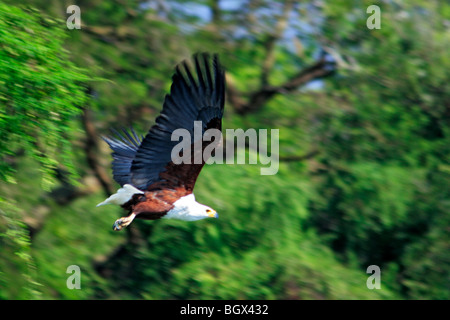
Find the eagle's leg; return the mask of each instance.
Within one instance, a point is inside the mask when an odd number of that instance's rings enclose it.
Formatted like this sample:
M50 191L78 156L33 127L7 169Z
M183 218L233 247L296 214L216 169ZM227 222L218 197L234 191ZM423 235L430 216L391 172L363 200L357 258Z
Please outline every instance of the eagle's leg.
M116 220L113 226L113 230L115 231L119 231L123 228L128 226L134 219L136 215L137 214L133 213L126 217L122 217Z

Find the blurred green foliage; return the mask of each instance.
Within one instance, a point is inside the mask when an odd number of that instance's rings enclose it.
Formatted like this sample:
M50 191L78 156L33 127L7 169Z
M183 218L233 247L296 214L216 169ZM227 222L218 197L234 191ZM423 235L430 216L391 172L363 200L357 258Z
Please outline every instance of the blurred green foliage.
M73 187L71 201L61 203L56 192L41 189L46 179L55 182L54 168L69 170L75 162L80 186L96 180L85 154L86 139L78 115L82 106L91 108L97 131L106 135L110 127L134 125L142 134L152 125L170 85L174 64L198 51L218 52L227 70L229 84L241 91L244 99L261 86L261 76L275 24L282 18L283 3L275 1L242 1L242 7L228 1L136 1L77 1L81 9L82 30L67 30L65 23L67 1L25 1L41 11L2 5L0 27L1 169L5 181L0 187L4 199L0 217L0 298L96 299L450 299L450 246L449 84L450 7L446 2L417 0L405 2L340 1L293 4L287 28L273 46L274 62L268 78L269 84L280 85L314 62L322 49L336 62L336 74L293 92L279 94L255 112L241 115L228 100L223 128L280 128L280 170L275 176L260 176L259 165L213 165L204 167L195 189L196 199L216 209L221 219L188 223L177 221L136 221L123 233L114 233L110 226L122 213L119 208L94 206L106 197L95 181L89 191L79 195ZM76 264L82 269L81 291L66 288L67 267ZM381 6L381 29L368 30L366 8L373 4ZM366 285L368 265L381 267L381 290L369 290ZM98 151L99 161L106 167L111 159L105 144ZM61 180L56 186L73 186L73 181ZM89 76L111 80L89 83ZM86 100L86 82L93 95ZM44 180L39 167L48 169Z
M86 101L86 95L82 86L82 81L88 81L89 77L72 63L67 52L62 46L64 34L58 25L60 21L42 17L38 11L30 9L25 11L18 8L1 4L0 17L0 88L1 111L0 130L2 137L0 144L0 153L4 156L14 156L19 147L27 154L39 160L43 174L43 188L48 190L52 182L52 172L60 163L73 173L77 172L73 169L71 145L68 140L74 136L70 133L74 130L70 121L75 115L80 114L80 109ZM7 161L1 161L0 178L10 182L15 179L11 174L12 168Z

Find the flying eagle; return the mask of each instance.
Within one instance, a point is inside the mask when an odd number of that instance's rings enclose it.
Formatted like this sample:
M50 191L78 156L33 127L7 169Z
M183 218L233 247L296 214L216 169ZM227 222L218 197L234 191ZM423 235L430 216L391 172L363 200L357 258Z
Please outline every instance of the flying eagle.
M163 218L193 221L211 217L218 217L216 211L207 206L196 202L193 189L198 176L206 160L202 155L201 163L176 163L172 158L172 150L178 142L173 140L172 133L177 129L185 129L193 134L195 121L202 121L202 136L208 128L221 130L225 98L225 75L217 56L204 53L194 55L190 65L186 60L176 66L170 93L166 95L161 113L156 119L146 136L139 137L133 129L114 132L114 137L103 137L112 150L112 167L114 179L121 187L117 192L98 205L114 204L122 206L130 214L115 221L113 229L117 231L127 226L136 218L151 220ZM196 152L202 152L212 141L201 143L201 150L191 149L193 160ZM192 137L191 146L195 146L194 135Z

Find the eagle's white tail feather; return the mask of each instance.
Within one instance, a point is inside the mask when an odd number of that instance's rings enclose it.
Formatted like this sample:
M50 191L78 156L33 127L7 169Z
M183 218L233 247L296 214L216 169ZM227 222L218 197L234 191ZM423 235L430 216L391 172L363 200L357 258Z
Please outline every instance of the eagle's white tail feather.
M124 204L130 200L134 194L144 194L144 192L140 190L129 184L125 184L122 188L118 189L116 193L112 195L104 201L98 204L97 207L100 206L109 204L113 204L120 205Z

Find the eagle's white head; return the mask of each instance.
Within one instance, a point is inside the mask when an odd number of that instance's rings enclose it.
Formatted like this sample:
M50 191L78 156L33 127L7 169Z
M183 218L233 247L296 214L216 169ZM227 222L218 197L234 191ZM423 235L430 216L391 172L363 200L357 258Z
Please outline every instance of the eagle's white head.
M177 219L187 221L193 221L200 220L206 218L218 218L217 212L211 208L205 205L199 203L195 200L195 196L192 194L182 197L174 202L174 208L172 209L164 216L161 218L168 219Z

